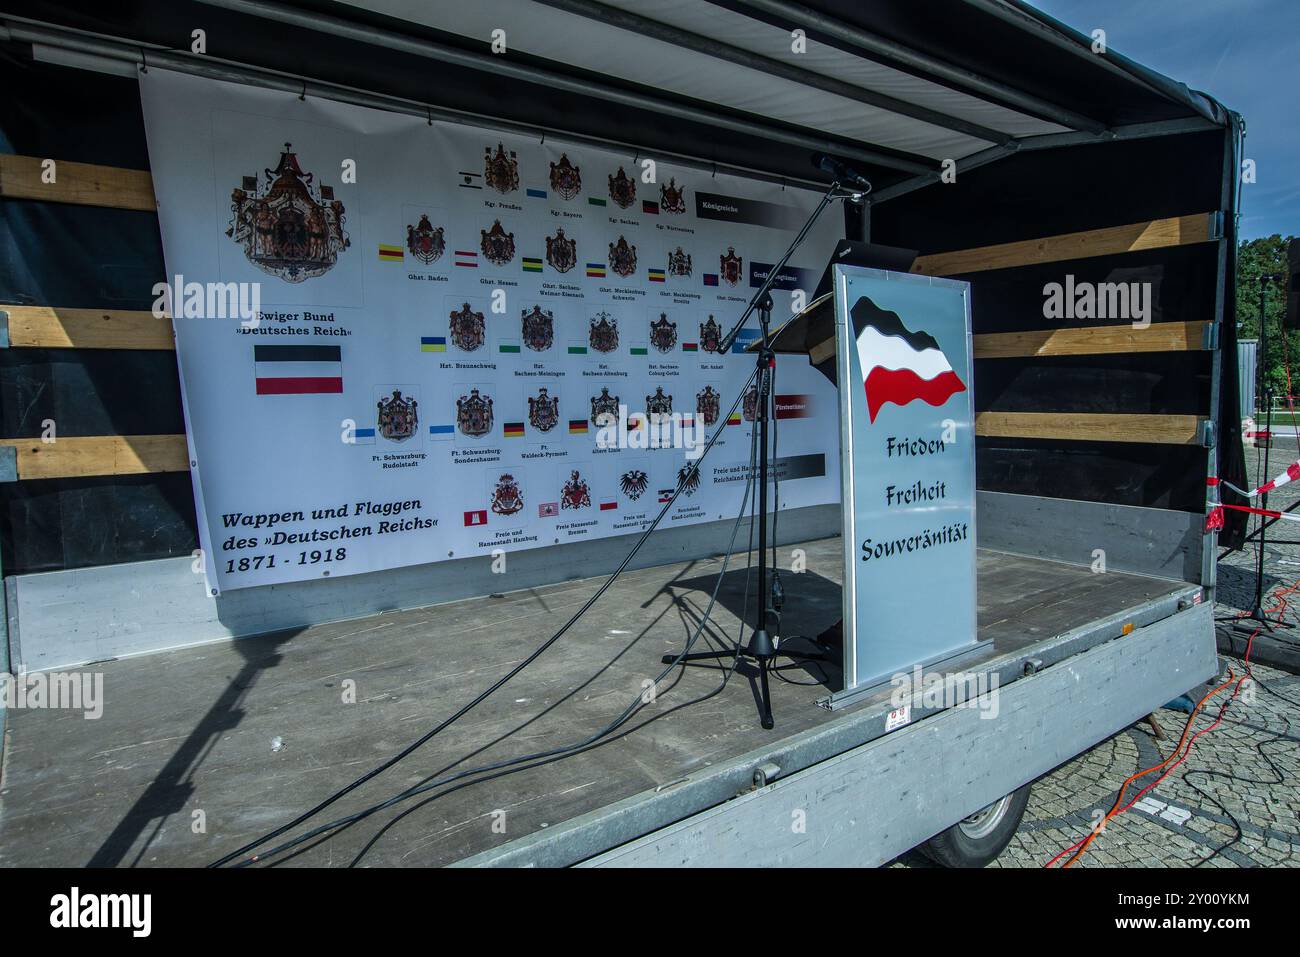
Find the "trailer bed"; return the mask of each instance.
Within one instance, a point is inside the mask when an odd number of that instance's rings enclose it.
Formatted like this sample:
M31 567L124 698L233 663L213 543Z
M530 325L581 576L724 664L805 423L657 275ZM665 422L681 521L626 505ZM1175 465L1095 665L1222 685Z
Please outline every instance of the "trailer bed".
M196 865L208 862L290 818L413 740L534 649L590 595L598 580L585 580L103 664L105 709L98 721L67 711L11 710L0 797L0 865ZM708 788L681 789L679 802L645 800L734 765L741 756L770 752L788 775L818 758L816 748L792 746L806 732L852 726L843 736L820 735L821 747L849 749L883 734L888 690L833 713L818 705L839 676L811 664L774 682L775 732L760 729L747 668L721 687L719 668L689 667L659 686L657 701L632 721L630 732L577 755L454 791L398 819L367 849L367 844L396 814L389 810L287 860L289 864L441 865L494 854L494 849L534 845L557 825L613 807L628 808L625 821L599 832L625 840L700 810L688 802L726 800L736 783L717 775ZM582 739L620 712L660 669L659 656L679 649L707 601L720 561L704 560L630 571L573 631L497 695L398 766L328 810L323 821L378 801L477 750L473 765L540 751ZM993 670L1007 683L1030 667L1044 667L1120 635L1125 625L1157 622L1199 598L1197 585L979 550L979 633L993 644L962 665L968 671ZM826 539L797 546L806 550L808 572L782 574L787 596L783 634L817 634L840 616L841 543ZM733 640L746 579L734 560L714 612L713 647ZM572 863L615 845L589 831L583 841L538 857L539 863ZM343 703L348 680L355 682L355 703ZM534 862L522 852L501 862Z

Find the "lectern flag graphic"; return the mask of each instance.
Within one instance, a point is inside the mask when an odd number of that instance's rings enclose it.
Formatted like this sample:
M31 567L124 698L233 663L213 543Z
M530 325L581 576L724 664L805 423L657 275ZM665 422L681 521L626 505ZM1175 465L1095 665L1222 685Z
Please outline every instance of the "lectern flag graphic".
M868 297L862 297L852 309L858 356L863 373L869 417L874 422L881 407L888 403L904 406L918 400L937 407L966 388L933 337L926 332L909 330L896 313L879 309Z

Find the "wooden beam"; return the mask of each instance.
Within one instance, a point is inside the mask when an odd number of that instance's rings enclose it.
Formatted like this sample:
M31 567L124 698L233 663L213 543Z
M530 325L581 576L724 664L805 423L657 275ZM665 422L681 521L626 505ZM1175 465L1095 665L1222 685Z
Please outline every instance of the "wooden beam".
M1206 321L1154 323L1142 328L1126 325L1038 330L1021 332L977 334L973 336L974 356L978 359L1021 357L1142 353L1149 352L1195 351L1206 349L1205 340Z
M38 200L154 212L156 207L151 174L147 171L55 160L52 169L54 182L46 182L45 158L4 154L0 158L0 196L12 199Z
M1086 258L1210 241L1216 239L1217 213L1201 213L1041 238L921 256L912 265L912 273L943 276Z
M44 306L0 305L0 312L7 313L10 346L17 348L73 348L98 349L174 350L174 339L171 320L156 318L150 311L79 309Z
M185 434L173 435L62 437L48 444L40 439L0 439L0 445L14 446L16 450L18 479L25 480L185 471L189 468L188 452Z
M1199 444L1201 417L1191 415L1036 412L1031 413L987 411L977 414L975 429L977 436L1188 445Z

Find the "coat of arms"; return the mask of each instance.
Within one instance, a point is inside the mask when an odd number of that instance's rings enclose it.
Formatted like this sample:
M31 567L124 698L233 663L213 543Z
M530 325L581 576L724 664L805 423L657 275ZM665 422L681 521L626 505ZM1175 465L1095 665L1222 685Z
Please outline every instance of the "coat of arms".
M745 394L742 404L742 410L744 421L753 422L756 420L758 408L758 390L757 385L751 385Z
M704 427L713 426L718 421L720 409L720 394L712 389L711 385L706 385L704 389L697 393L697 414L701 416Z
M675 277L691 277L693 270L692 259L691 255L685 252L679 245L674 251L669 253L667 267L668 274Z
M460 311L450 312L449 334L453 344L464 351L475 351L483 345L485 340L485 319L483 313L474 311L469 304L465 303Z
M660 208L663 213L680 214L686 212L685 195L685 187L678 187L675 182L675 178L670 178L669 184L660 186L661 197Z
M494 155L490 147L485 147L485 181L488 186L502 193L508 193L518 189L520 184L517 159L514 151L507 152L500 142Z
M669 320L665 313L661 313L659 319L650 322L650 342L658 352L663 353L671 352L677 343L677 323Z
M720 353L721 349L723 334L722 328L710 314L705 322L700 325L699 339L701 348L710 353Z
M516 250L513 232L507 233L499 220L495 220L490 230L480 230L481 234L480 249L487 260L496 266L504 266L514 258Z
M721 278L730 285L734 286L740 284L743 261L742 257L735 254L734 247L729 246L726 254L720 255L720 270Z
M699 471L695 464L687 463L678 470L678 483L685 495L689 497L695 493L700 487L701 479Z
M561 508L566 509L578 509L590 507L591 503L588 483L580 477L579 471L573 469L570 479L564 483L561 494Z
M433 227L427 215L422 213L417 226L408 225L407 248L413 257L427 265L431 264L439 259L445 251L444 227Z
M546 259L549 265L560 273L569 272L577 263L576 249L576 240L566 238L563 227L558 227L555 236L549 236L545 237L546 251Z
M314 174L303 172L290 144L286 143L276 169L264 169L264 178L245 176L231 195L231 221L225 233L242 247L246 257L255 267L294 284L323 274L334 266L340 253L350 247L350 240L344 228L345 215L343 204L334 198L332 187L314 185Z
M645 492L648 486L648 474L642 470L632 469L621 475L619 482L620 489L630 500L635 501Z
M472 388L469 396L463 396L456 401L457 411L457 426L463 434L473 437L478 437L486 434L491 430L493 423L493 400L489 397L481 396L477 388Z
M522 510L524 503L521 489L511 473L501 475L494 490L491 505L491 511L496 514L503 515L512 515Z
M555 427L559 420L559 396L549 397L547 387L541 387L536 397L529 396L528 401L529 410L528 415L530 424L539 431L548 432Z
M550 187L565 200L572 200L581 190L581 180L580 169L569 161L567 155L562 153L559 163L550 163Z
M627 176L622 166L620 166L616 175L608 177L609 197L620 207L626 209L634 203L636 198L636 183L634 179Z
M404 397L399 389L394 389L391 397L381 398L377 404L377 427L381 436L392 441L404 441L416 434L418 427L417 401L413 398Z
M672 396L664 393L662 386L658 386L654 395L646 395L646 410L649 415L661 417L671 415L672 411Z
M552 346L554 336L553 327L554 323L552 312L543 310L538 304L531 309L522 311L522 340L531 350L539 352L546 351Z
M589 343L592 349L601 353L611 353L617 349L619 341L617 320L603 310L595 316L589 319Z
M602 386L600 395L590 397L590 422L597 427L617 422L619 411L619 397L610 395L608 388ZM602 420L602 416L609 416L609 419Z
M626 278L635 272L637 264L636 246L628 243L621 234L617 242L609 244L609 265L617 275Z

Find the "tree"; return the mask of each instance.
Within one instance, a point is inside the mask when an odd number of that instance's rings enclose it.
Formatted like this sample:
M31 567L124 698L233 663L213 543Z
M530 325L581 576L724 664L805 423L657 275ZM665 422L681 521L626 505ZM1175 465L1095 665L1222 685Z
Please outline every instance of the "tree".
M1242 242L1238 248L1236 303L1239 339L1259 339L1259 318L1260 276L1266 274L1284 278L1287 270L1287 247L1290 237L1275 235ZM1257 382L1256 391L1261 405L1266 389L1283 404L1287 404L1287 359L1289 355L1292 372L1291 394L1298 396L1296 403L1300 406L1300 330L1287 331L1282 327L1285 308L1285 285L1283 281L1267 283L1265 294L1265 322L1267 334L1267 354L1264 359L1263 381Z

